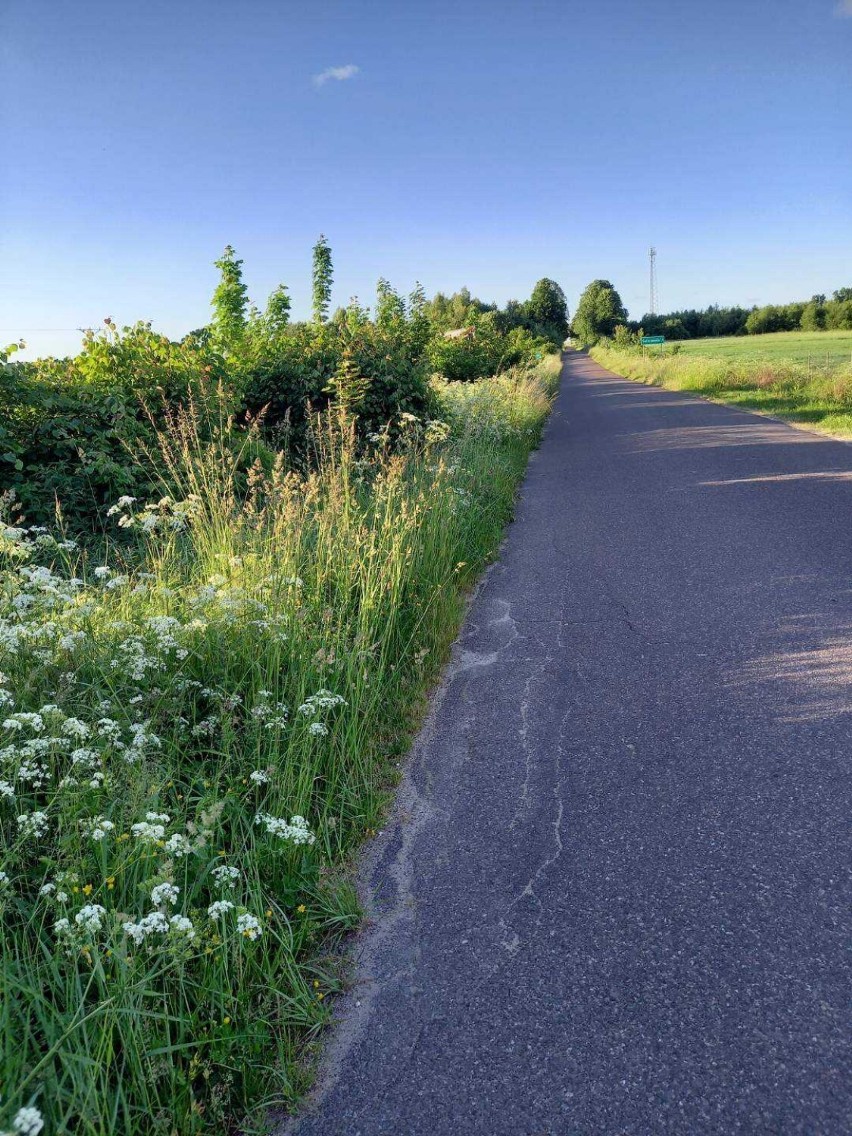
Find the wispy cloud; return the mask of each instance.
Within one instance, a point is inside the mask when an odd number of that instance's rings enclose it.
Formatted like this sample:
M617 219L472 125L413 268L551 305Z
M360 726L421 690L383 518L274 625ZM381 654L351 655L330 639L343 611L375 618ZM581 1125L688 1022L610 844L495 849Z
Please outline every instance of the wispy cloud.
M331 67L318 74L313 77L313 83L317 88L330 81L343 81L351 79L359 73L359 67L353 64L348 64L340 67ZM852 0L848 1L852 4Z
M852 18L852 0L839 0L835 8L835 15L841 18L845 17Z

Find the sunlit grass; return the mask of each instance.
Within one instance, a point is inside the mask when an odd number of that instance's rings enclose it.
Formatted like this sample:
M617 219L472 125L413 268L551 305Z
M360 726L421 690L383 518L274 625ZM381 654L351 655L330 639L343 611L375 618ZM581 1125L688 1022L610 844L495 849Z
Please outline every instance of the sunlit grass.
M327 999L340 985L335 942L359 917L344 869L351 852L379 825L403 754L462 617L464 593L499 543L530 450L538 441L558 375L558 359L537 369L470 385L436 386L437 421L406 420L401 448L377 436L366 453L356 445L351 415L334 407L315 425L316 467L307 475L288 471L275 455L262 455L244 476L246 451L226 421L204 444L192 413L178 414L160 440L164 499L150 505L125 499L113 517L119 539L98 562L48 533L0 526L0 901L4 928L0 946L1 1127L8 1128L20 1108L38 1108L48 1133L181 1135L260 1129L267 1107L294 1101L307 1086L303 1049L327 1020Z
M690 391L709 398L784 419L817 430L841 436L852 435L852 364L810 365L792 360L764 361L736 360L679 353L659 356L650 352L644 357L638 350L614 350L610 345L598 345L589 353L607 369L629 378L675 390Z

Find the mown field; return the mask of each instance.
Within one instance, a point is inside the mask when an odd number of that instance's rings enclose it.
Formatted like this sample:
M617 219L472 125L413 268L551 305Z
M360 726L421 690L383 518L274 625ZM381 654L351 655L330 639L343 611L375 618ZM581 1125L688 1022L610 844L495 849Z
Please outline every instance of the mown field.
M852 362L852 331L835 330L831 331L803 332L799 331L770 333L757 336L733 336L679 341L678 346L682 354L747 362L799 362L807 364L809 359L814 368Z
M37 1136L180 1136L267 1131L268 1108L292 1106L309 1085L312 1051L344 977L339 942L360 918L346 868L380 824L405 753L462 617L465 593L497 548L531 449L537 444L558 380L560 327L508 328L461 294L428 307L419 293L406 303L381 281L376 316L355 305L328 319L321 305L312 322L291 326L280 289L266 316L246 314L236 261L220 261L229 288L214 325L174 345L143 325L89 335L77 358L0 368L7 488L0 507L0 1130ZM443 336L461 318L480 332L460 343ZM434 373L436 362L469 378L455 382Z
M658 354L650 347L644 356L638 347L616 348L611 341L603 340L589 350L591 355L607 369L629 378L674 390L689 391L716 400L785 419L790 422L841 437L852 436L852 366L844 344L852 351L852 332L800 333L792 332L730 339L712 339L679 344L680 351ZM811 341L826 345L818 355L808 351ZM763 341L772 341L765 350Z

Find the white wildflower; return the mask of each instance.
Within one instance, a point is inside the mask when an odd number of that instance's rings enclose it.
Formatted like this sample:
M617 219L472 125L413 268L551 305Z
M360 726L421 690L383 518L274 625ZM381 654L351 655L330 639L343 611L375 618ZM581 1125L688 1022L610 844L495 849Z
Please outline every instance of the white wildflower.
M250 914L246 913L238 916L237 921L237 929L240 934L251 940L256 940L262 932L262 927L258 919Z
M96 579L103 580L110 576L111 570L109 566L103 565L94 568L94 575Z
M268 772L264 770L253 770L249 776L249 780L258 785L268 783L270 780L270 776Z
M228 900L219 900L210 905L207 910L208 916L213 919L217 919L222 915L233 909L235 904Z
M155 843L163 840L165 836L165 825L169 823L170 817L166 814L159 814L152 812L147 812L145 821L133 824L130 830L133 836L147 843Z
M177 902L180 888L170 883L166 882L156 886L152 889L151 896L152 903L158 907L168 904L174 906Z
M268 814L258 813L255 817L255 824L263 826L268 833L290 841L296 845L312 845L315 841L315 836L311 831L305 818L298 815L293 816L288 823L285 819L274 817Z
M31 836L40 837L47 831L48 825L48 821L47 814L41 811L36 811L28 814L22 814L17 817L17 821L21 834L27 837Z
M240 877L240 871L235 867L226 865L222 865L213 869L212 874L217 884L220 888L227 887L233 887L235 883Z
M127 922L122 924L123 929L138 947L151 934L168 932L169 923L165 916L159 911L149 913L137 923Z
M101 816L99 816L89 821L90 827L88 835L94 841L98 842L104 839L107 834L114 830L115 826L113 822Z
M327 736L329 732L327 726L321 722L312 722L308 728L308 733L313 736Z
M2 725L3 729L19 731L28 726L34 733L42 733L45 727L44 721L41 715L36 713L22 712L18 712L3 721Z
M91 732L90 727L79 719L74 717L68 717L62 725L62 732L68 736L83 739L87 738Z
M181 915L173 915L169 920L169 929L177 933L185 935L191 940L195 938L196 934L194 926L190 919Z
M100 931L102 927L102 920L106 912L105 908L98 904L86 904L75 916L75 923L83 929L93 933Z
M13 1132L18 1136L37 1136L44 1129L44 1121L41 1113L37 1108L29 1106L19 1109L13 1120Z
M174 856L181 857L188 855L192 850L191 845L187 837L179 832L169 837L165 844L165 851Z

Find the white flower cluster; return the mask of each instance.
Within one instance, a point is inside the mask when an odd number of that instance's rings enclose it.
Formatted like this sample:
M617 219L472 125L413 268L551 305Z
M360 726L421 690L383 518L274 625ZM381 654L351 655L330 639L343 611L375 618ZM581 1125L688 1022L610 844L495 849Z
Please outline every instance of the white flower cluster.
M99 904L86 904L76 914L74 919L77 926L90 933L96 933L102 930L104 916L107 914L105 908Z
M292 816L289 822L282 818L278 818L264 813L257 813L254 819L254 823L263 827L270 834L291 842L296 845L312 845L315 841L315 836L310 830L308 823L304 817L298 815Z
M237 931L243 936L253 941L257 939L262 933L262 926L259 920L254 916L248 913L243 913L238 916L237 921Z
M213 869L212 874L216 883L219 888L234 887L241 874L239 870L235 867L226 865L222 865Z
M147 812L145 821L134 823L130 829L131 834L143 843L156 843L164 841L166 830L171 818L168 814L160 814L153 812Z
M49 825L47 814L42 811L34 811L27 814L19 814L17 818L17 822L21 836L25 838L40 838L47 832Z
M229 911L234 909L234 903L228 900L218 900L209 906L207 910L208 916L213 919L218 919Z
M236 925L238 933L244 937L254 941L262 934L262 925L258 919L250 913L243 912L237 915ZM210 905L207 910L208 916L214 920L218 920L235 909L235 904L229 900L219 900Z
M114 830L115 826L113 822L101 816L89 819L86 823L87 834L91 840L98 842L102 841L108 834Z
M283 728L288 724L289 711L287 705L280 701L275 701L272 692L265 690L259 690L256 696L255 702L250 712L252 717L263 724L268 729Z
M151 893L151 900L155 907L159 907L167 905L175 906L181 889L169 882L165 882L154 887Z
M334 694L330 691L323 689L305 700L298 708L298 714L315 718L321 710L328 710L348 705L341 695Z
M122 496L108 511L107 516L118 516L118 527L129 529L137 528L147 535L159 532L183 532L203 514L203 506L199 495L192 494L182 501L176 501L167 495L155 503L147 503L138 514L133 507L137 501L136 497Z
M154 935L173 933L184 937L191 942L196 938L195 928L191 920L185 916L175 915L168 917L159 911L153 911L137 922L127 921L122 924L122 928L133 941L137 947L142 945L148 938Z
M80 788L101 789L107 782L106 766L111 753L118 753L129 764L137 763L147 752L161 747L160 739L152 733L148 722L136 723L126 727L126 740L122 740L122 727L111 718L101 718L93 725L73 716L68 716L56 704L46 704L37 711L17 711L0 721L0 727L12 740L0 747L0 769L3 773L2 784L14 789L15 781L20 782L32 789L44 789L55 779L59 789ZM0 789L0 795L11 796L8 791Z
M39 1109L33 1106L27 1106L19 1109L13 1119L12 1124L12 1129L10 1133L0 1133L0 1136L39 1136L44 1127L44 1119Z

